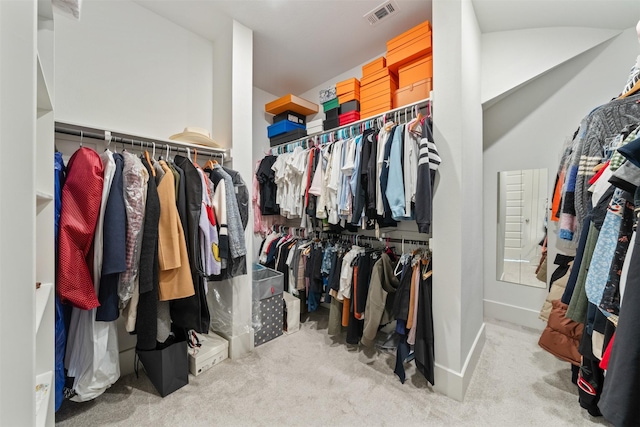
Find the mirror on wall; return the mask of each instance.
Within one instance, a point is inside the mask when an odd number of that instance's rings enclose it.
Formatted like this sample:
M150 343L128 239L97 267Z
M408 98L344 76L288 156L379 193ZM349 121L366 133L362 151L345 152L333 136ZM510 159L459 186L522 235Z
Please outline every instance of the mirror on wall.
M546 287L546 283L536 278L536 270L540 262L542 251L542 245L545 235L548 181L547 169L532 169L528 170L503 171L498 173L497 251L497 280L536 287Z

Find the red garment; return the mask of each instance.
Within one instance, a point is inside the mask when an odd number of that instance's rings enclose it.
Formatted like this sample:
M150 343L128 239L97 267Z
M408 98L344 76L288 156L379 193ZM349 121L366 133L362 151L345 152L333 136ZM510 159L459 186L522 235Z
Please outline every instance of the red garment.
M599 367L604 370L607 370L608 368L609 361L612 347L615 339L615 332L611 339L600 362Z
M103 184L103 165L99 155L94 150L87 148L80 148L71 158L68 164L68 171L66 180L62 190L58 253L58 267L56 289L63 303L68 302L78 308L87 310L100 306L96 293L89 264L90 254L101 203Z

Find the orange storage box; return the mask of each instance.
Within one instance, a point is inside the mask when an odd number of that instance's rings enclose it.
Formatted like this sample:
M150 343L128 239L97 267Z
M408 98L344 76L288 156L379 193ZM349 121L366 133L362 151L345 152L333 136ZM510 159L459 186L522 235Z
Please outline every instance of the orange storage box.
M382 78L391 76L392 78L397 79L397 76L386 67L365 76L361 80L361 89L363 89L367 86L381 79Z
M392 39L387 42L387 58L386 56L387 67L395 72L399 67L431 52L432 48L431 31L431 27L428 20Z
M362 74L363 78L372 74L386 67L386 58L383 56L372 61L362 66ZM361 84L365 84L364 83L361 78Z
M361 111L360 115L361 119L364 119L383 114L391 109L390 107L383 107L381 108L373 109L365 111Z
M400 107L429 98L432 87L432 78L427 78L409 86L403 87L395 91L394 100L394 108Z
M337 95L345 94L351 92L360 90L360 81L355 78L351 78L344 81L338 82L336 85L336 91Z
M355 100L360 101L360 91L352 91L347 93L339 95L338 98L339 104L343 104L350 101Z
M289 94L266 104L265 105L265 112L276 115L286 111L291 111L306 116L316 114L319 110L319 106L309 101L294 95Z
M361 91L361 101L364 101L383 93L389 93L391 96L398 87L397 80L390 76L381 79L365 87Z
M366 100L361 101L361 110L369 110L373 108L381 107L384 105L390 108L392 104L393 98L395 92L389 92L381 93Z
M413 84L426 78L433 78L433 59L431 54L417 59L398 68L399 87L405 87Z

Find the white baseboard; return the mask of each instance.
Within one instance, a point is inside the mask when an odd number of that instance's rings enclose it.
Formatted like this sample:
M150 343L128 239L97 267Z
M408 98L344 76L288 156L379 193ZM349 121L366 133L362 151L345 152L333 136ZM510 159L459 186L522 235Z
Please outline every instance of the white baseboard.
M546 322L541 321L539 318L540 311L511 305L495 301L484 299L484 317L496 319L539 330L543 330L546 326Z
M451 398L459 401L463 401L465 395L472 376L483 350L486 338L485 331L485 324L483 323L467 356L461 372L458 372L451 369L435 363L435 390Z

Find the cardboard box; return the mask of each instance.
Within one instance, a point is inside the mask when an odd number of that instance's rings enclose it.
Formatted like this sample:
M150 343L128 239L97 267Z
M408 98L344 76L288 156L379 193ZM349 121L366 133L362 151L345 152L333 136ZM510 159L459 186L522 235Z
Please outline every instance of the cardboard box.
M360 87L360 81L355 78L352 78L336 83L336 91L338 96L351 92L355 91L359 91Z
M337 87L333 86L328 88L320 90L319 93L319 99L320 103L325 103L337 98L336 88Z
M336 128L340 126L339 121L339 116L338 118L332 119L328 119L323 122L323 127L324 131L330 130Z
M360 104L358 100L352 100L340 105L339 110L339 114L344 114L353 111L359 111L360 109Z
M335 98L330 101L323 103L323 111L326 113L330 110L334 109L339 107L339 101L336 95L336 98Z
M281 121L288 120L288 121L302 125L306 125L306 116L300 114L292 111L285 111L285 112L278 114L273 117L272 123L275 124Z
M340 113L339 104L336 107L325 112L325 119L328 120L337 120Z
M354 92L350 92L338 96L339 104L343 104L353 100L360 100L360 91L352 91Z
M391 107L383 107L385 108L374 109L365 111L361 111L361 120L380 115L392 109Z
M433 59L432 54L428 54L398 68L399 87L405 87L411 85L427 78L433 78Z
M432 87L431 83L432 79L431 78L427 78L412 85L401 88L396 91L394 97L394 108L400 107L429 98Z
M310 132L310 129L313 128L318 127L322 127L322 126L323 119L322 118L307 122L307 131Z
M360 113L357 111L352 111L347 113L339 115L339 125L342 126L352 123L356 121L360 120Z
M284 330L286 334L291 334L297 332L300 328L300 299L294 296L287 292L284 292L283 294L285 305L285 309Z
M366 76L361 79L361 92L367 86L377 81L382 78L390 76L397 80L397 77L390 69L386 67L377 71Z
M387 91L395 91L398 87L398 82L396 77L389 75L378 80L372 83L367 85L361 89L360 96L361 101L371 97L377 93Z
M271 138L284 134L288 132L300 129L301 130L305 130L306 126L287 120L283 120L267 127L268 133L268 137Z
M281 134L272 138L269 138L271 147L282 144L306 137L307 133L306 129L296 129L291 131Z
M372 61L362 66L362 73L363 79L361 79L361 84L365 84L362 81L366 75L368 76L386 67L386 58L383 56Z
M305 116L311 115L317 113L319 109L318 105L292 94L288 94L280 98L269 103L265 104L265 112L276 115L284 112L290 110Z
M209 332L207 336L198 334L197 335L200 339L201 347L194 349L188 347L189 361L189 371L192 375L197 376L228 358L228 341L213 332Z
M393 72L397 71L399 67L427 54L431 53L432 48L431 27L428 20L388 41L387 44L387 54L386 58L387 66Z

